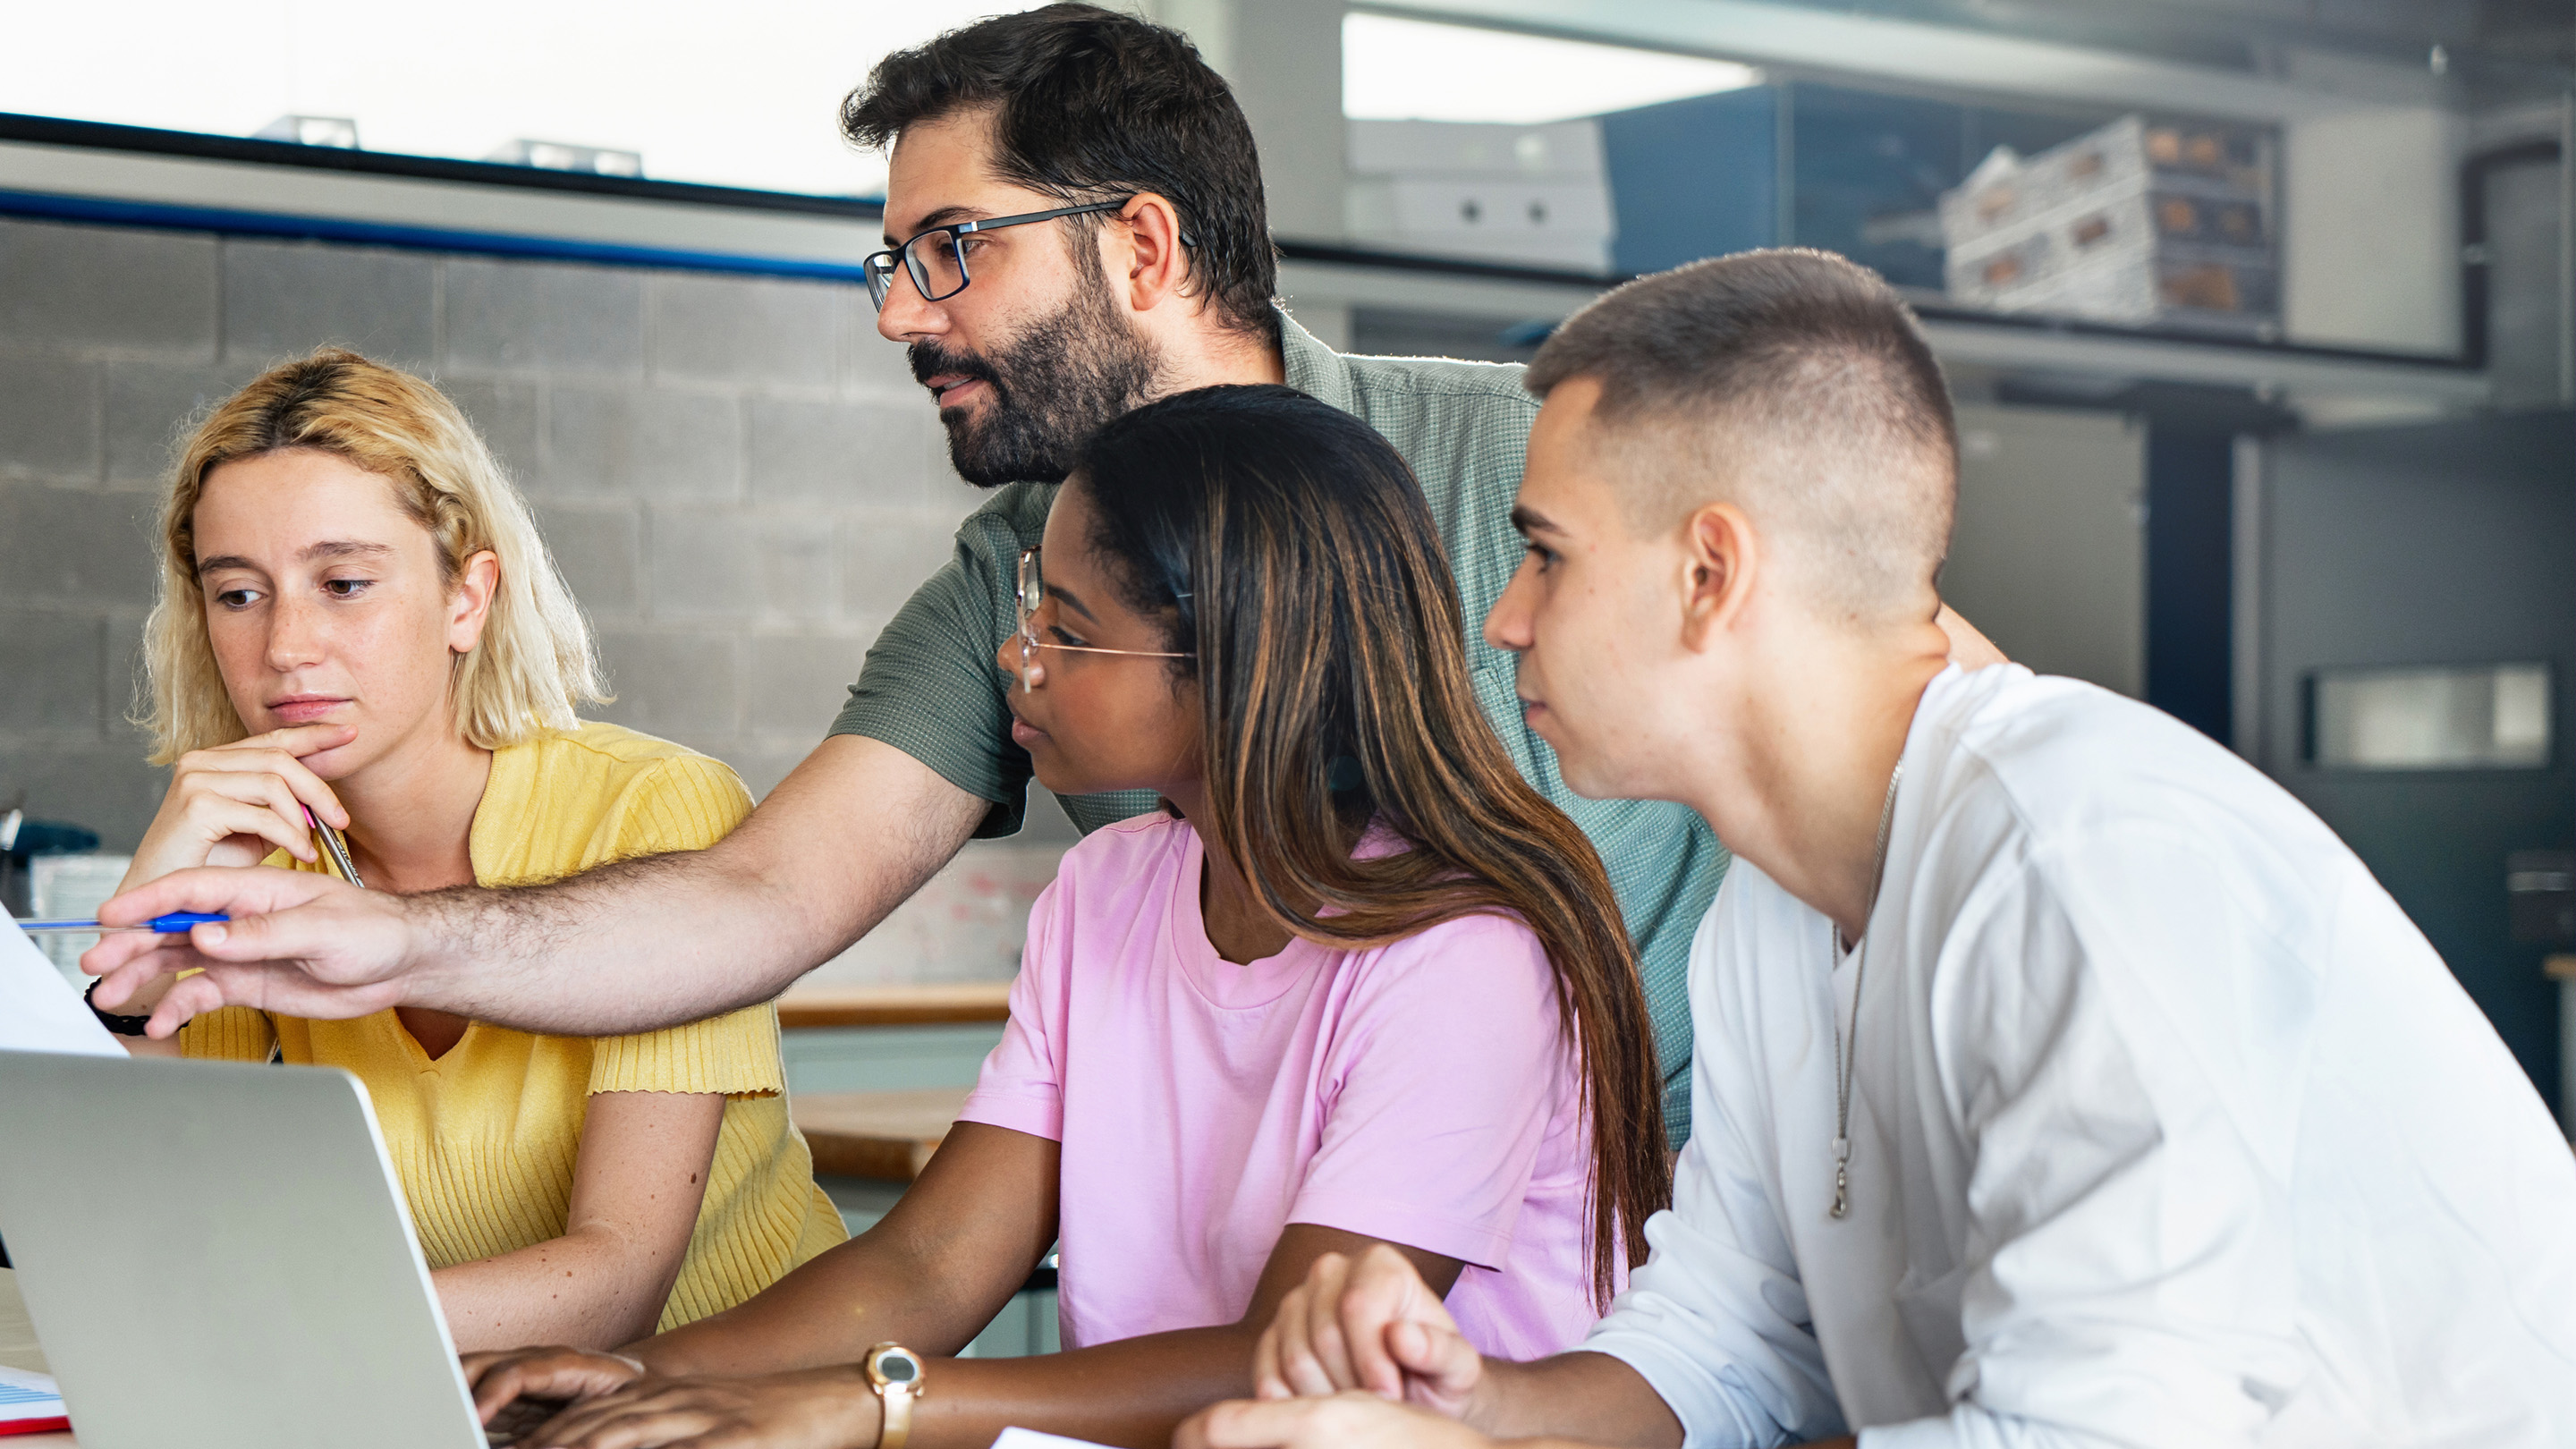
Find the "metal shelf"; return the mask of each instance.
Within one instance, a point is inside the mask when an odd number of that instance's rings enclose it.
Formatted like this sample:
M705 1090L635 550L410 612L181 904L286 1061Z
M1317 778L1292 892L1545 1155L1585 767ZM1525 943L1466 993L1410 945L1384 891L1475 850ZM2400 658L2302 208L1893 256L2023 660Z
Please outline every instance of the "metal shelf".
M0 114L0 214L601 263L859 281L858 260L880 246L881 208L871 202L545 172L504 165L392 156ZM2132 330L2078 322L1972 313L1918 298L1934 349L1951 365L2251 389L2268 398L2353 400L2449 411L2479 407L2490 395L2485 374L2457 359ZM1292 303L1397 308L1523 322L1555 322L1621 279L1282 239L1280 291Z
M2449 411L2478 407L2490 396L2486 375L2459 358L2144 329L2018 314L1988 314L1949 306L1933 295L1913 297L1935 351L1945 363L2014 372L2074 373L2090 377L2242 388L2268 398L2362 400L2408 403ZM1281 291L1290 301L1452 313L1552 323L1623 279L1372 251L1328 244L1282 241Z

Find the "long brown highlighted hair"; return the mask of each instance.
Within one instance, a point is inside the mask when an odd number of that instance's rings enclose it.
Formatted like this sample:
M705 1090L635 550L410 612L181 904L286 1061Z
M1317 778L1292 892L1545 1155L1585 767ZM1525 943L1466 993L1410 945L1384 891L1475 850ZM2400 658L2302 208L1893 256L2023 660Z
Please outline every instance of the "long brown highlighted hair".
M1586 835L1521 776L1480 709L1466 662L1462 609L1430 509L1402 457L1362 421L1287 387L1204 388L1155 402L1107 425L1088 444L1074 480L1095 505L1093 544L1129 605L1162 622L1169 650L1196 655L1171 667L1201 688L1210 823L1273 920L1299 936L1336 950L1371 949L1463 915L1506 912L1529 924L1552 962L1562 1026L1579 1056L1593 1139L1591 1272L1597 1303L1609 1302L1618 1247L1644 1261L1643 1222L1671 1200L1651 1029L1638 969L1607 874ZM1411 849L1355 860L1353 850L1373 822L1395 832Z

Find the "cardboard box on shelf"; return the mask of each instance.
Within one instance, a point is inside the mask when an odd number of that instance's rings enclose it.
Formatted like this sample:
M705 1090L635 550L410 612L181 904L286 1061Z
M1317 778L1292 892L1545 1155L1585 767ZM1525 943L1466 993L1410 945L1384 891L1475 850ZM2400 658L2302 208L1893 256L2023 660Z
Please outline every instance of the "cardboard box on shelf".
M2262 137L2235 129L2151 123L2134 115L2026 160L2000 149L1941 201L1948 292L1956 300L2006 311L2038 311L2131 324L2168 324L2260 334L2275 326L2279 303L2278 259L2272 236L2269 156Z

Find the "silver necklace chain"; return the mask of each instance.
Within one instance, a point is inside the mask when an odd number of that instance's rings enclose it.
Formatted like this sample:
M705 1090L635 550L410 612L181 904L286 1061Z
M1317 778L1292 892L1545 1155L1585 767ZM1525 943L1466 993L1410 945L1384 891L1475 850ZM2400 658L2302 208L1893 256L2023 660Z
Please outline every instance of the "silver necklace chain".
M1852 947L1857 952L1848 1049L1839 1010L1833 1011L1836 1052L1837 1109L1836 1130L1832 1145L1835 1162L1834 1195L1828 1213L1836 1220L1847 1218L1850 1209L1848 1167L1850 1155L1849 1117L1853 1077L1856 1068L1859 1012L1867 957L1869 926L1882 885L1898 788L1904 764L1901 754L1889 781L1877 833L1871 888L1861 934Z

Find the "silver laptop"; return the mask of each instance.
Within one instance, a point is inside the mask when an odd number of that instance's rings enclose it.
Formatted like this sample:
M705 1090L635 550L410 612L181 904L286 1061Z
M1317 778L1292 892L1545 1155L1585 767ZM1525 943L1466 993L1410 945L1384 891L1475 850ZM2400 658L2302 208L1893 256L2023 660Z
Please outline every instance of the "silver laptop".
M335 1069L0 1052L0 1227L28 1309L84 1449L480 1449L486 1445L363 1086Z

